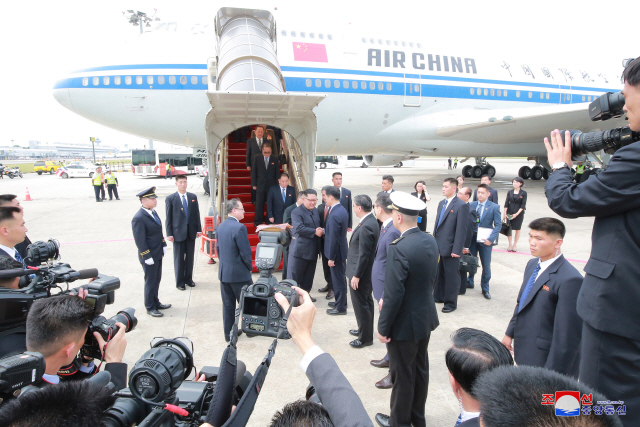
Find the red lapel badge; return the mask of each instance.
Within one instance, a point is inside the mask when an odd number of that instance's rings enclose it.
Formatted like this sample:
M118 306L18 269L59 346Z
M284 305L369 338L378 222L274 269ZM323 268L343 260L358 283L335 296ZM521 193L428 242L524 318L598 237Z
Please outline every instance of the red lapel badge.
M543 290L548 291L550 290L548 286L544 285L542 288Z

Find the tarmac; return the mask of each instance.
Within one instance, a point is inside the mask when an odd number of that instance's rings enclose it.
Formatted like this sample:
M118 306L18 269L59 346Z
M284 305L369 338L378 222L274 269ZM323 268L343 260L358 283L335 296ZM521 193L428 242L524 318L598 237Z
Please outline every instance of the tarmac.
M159 295L161 302L173 304L163 318L152 318L146 314L143 301L143 275L131 229L131 219L141 205L135 193L154 185L159 196L157 211L164 223L165 213L164 198L176 190L174 181L157 178L144 178L118 172L120 200L96 203L91 182L88 178L63 179L53 175L25 174L23 178L0 180L1 193L17 194L24 208L29 237L33 242L55 238L61 243L61 261L68 263L75 269L97 268L101 273L119 277L121 282L114 304L107 306L104 316L110 317L126 307L135 307L138 320L137 328L127 334L127 348L124 360L130 369L148 348L153 337L188 337L193 342L196 367L217 366L226 346L222 330L222 308L218 277L218 265L207 265L208 257L197 252L194 275L196 287L181 291L175 287L171 242L163 264L163 275ZM459 298L457 311L447 314L440 313L443 304L437 304L440 326L432 332L429 347L430 382L426 407L427 425L453 426L459 412L459 404L451 389L443 355L451 345L450 335L461 326L481 329L501 340L514 309L525 266L531 257L527 243L528 223L535 218L550 216L559 218L548 207L544 193L545 181L526 180L524 188L528 194L524 225L516 253L507 253L507 238L502 235L492 257L491 300L485 300L479 289L480 269L476 277L477 286ZM372 367L368 361L383 357L386 349L379 341L363 349L351 349L349 330L357 327L350 301L347 316L327 316L328 301L315 290L325 285L319 261L311 294L318 298L313 333L314 342L333 356L361 399L372 420L377 412L388 413L391 390L376 390L374 383L387 375L386 370ZM413 167L350 168L317 170L315 174L315 189L330 183L332 173L339 170L343 173L343 184L354 194L369 194L373 199L380 189L381 175L390 174L395 178L394 190L411 191L416 180L425 180L432 200L428 204L428 231L433 229L437 204L442 199L441 186L444 178L459 175L466 162L449 172L445 159L419 159ZM267 426L276 411L289 402L303 398L309 381L299 366L302 355L293 342L281 340L248 426ZM564 220L567 229L562 252L581 273L591 250L592 218ZM252 373L265 356L272 340L264 337L249 338L243 335L238 341L238 356ZM497 189L501 205L521 165L534 165L522 159L491 159L498 172L491 185ZM199 197L201 216L206 212L209 199L203 192L201 178L190 175L188 189ZM480 180L468 178L466 184L474 188ZM24 201L27 186L33 201Z

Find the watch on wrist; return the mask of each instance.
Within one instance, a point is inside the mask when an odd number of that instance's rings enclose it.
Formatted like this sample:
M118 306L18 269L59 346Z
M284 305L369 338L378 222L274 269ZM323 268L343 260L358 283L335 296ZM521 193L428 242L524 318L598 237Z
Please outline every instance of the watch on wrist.
M554 171L558 169L566 167L568 168L568 164L565 162L560 161L555 163L552 166L552 170Z

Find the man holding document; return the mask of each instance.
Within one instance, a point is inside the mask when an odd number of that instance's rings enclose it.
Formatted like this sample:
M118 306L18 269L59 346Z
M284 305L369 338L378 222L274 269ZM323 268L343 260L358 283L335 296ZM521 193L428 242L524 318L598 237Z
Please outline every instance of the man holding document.
M489 281L491 277L491 271L490 267L492 252L492 248L498 237L501 229L501 218L499 205L488 200L490 193L490 188L485 184L479 184L477 191L477 196L478 200L469 204L470 210L477 212L478 220L478 227L477 240L472 243L470 249L471 254L475 256L479 255L482 267L481 286L483 296L487 299L492 299L489 290ZM469 282L472 288L474 285L474 275L469 274Z

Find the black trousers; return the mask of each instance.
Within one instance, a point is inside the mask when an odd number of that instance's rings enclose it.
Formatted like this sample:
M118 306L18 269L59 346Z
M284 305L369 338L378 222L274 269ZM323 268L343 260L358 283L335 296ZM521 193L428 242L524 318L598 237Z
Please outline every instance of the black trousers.
M430 337L430 333L426 338L418 341L401 341L392 339L387 345L389 357L391 380L393 384L391 399L390 425L396 427L426 427L425 408L428 391L429 375L429 367L427 350Z
M282 275L282 280L287 279L288 267L288 261L289 251L288 247L284 247L286 248L283 248L283 253L282 258L283 262Z
M187 239L180 242L173 241L174 266L176 283L176 286L184 286L193 282L192 277L194 260L195 240L191 239Z
M615 401L623 401L626 408L626 415L619 417L625 427L636 426L640 417L640 395L637 390L640 379L640 341L597 330L583 321L579 378L581 382L603 393L608 400Z
M323 275L329 289L333 289L331 273L331 269L328 264L328 260L324 254L324 250L322 248L322 255L321 253L322 259Z
M317 259L312 260L308 260L289 255L288 274L288 278L296 281L298 286L308 292L310 292L312 287L316 269Z
M235 320L236 303L239 303L241 292L243 286L252 283L252 281L246 282L221 282L220 287L223 306L223 327L225 340L228 342L230 341L229 335Z
M112 200L114 194L116 199L119 199L119 197L116 184L109 184L107 185L108 189L109 199Z
M457 308L457 301L460 285L459 258L448 256L440 256L440 259L438 267L438 275L434 292L434 298L436 302L444 302L444 307L455 309Z
M162 274L162 258L156 259L154 257L154 265L149 265L145 264L143 259L142 264L144 273L145 285L144 293L145 303L146 310L155 310L160 303L158 296L158 292Z
M353 308L356 318L359 332L358 339L365 344L373 341L374 319L374 313L375 307L372 295L372 285L370 280L366 281L360 280L357 291L350 286L351 278L347 277L347 284L350 293Z
M254 224L259 225L264 222L269 223L268 218L265 222L264 214L265 206L267 198L267 190L263 191L257 190L256 193L255 211L255 215Z
M347 308L347 288L345 272L345 260L336 260L334 267L330 267L331 272L331 276L336 305L335 304L335 309L339 311L345 311Z
M469 273L460 271L460 285L459 294L462 295L466 294L466 290L467 278L468 274Z
M104 190L103 186L99 186L93 185L96 199L96 201L102 200L100 199L104 198Z

